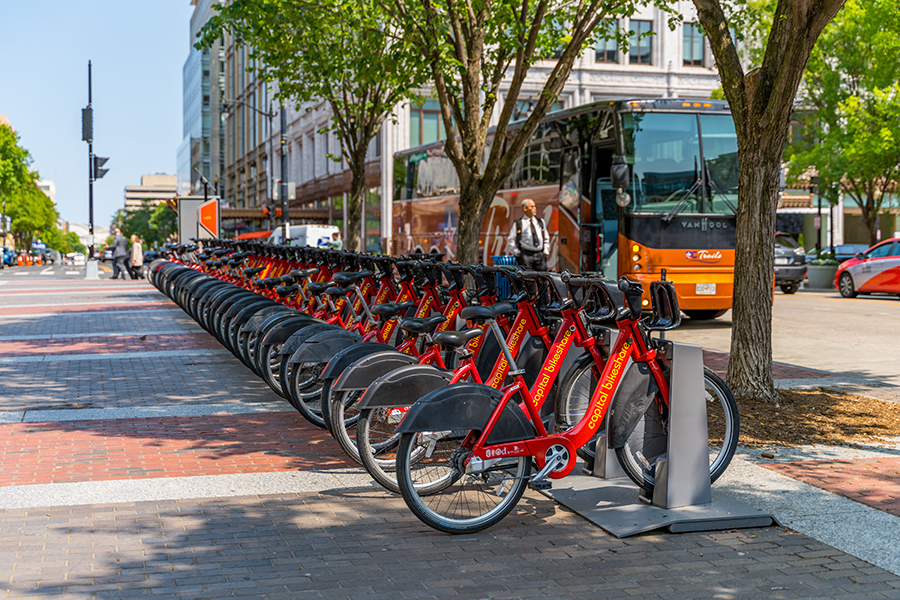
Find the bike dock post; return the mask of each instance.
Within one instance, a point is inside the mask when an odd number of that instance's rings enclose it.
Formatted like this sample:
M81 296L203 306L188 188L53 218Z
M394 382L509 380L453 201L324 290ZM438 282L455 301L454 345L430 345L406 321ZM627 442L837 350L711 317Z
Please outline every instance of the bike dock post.
M710 531L779 525L775 518L741 501L721 493L713 493L710 484L707 421L703 376L702 347L664 341L665 352L671 361L671 380L667 456L657 462L656 481L651 499L644 497L628 478L614 478L610 462L616 458L606 447L606 435L598 435L594 472L600 476L572 475L554 482L553 488L542 492L619 538L664 528L672 532Z

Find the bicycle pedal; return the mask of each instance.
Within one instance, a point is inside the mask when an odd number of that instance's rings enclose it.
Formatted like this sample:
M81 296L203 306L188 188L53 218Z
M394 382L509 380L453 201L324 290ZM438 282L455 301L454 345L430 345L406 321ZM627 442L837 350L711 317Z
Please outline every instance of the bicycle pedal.
M529 482L528 486L535 490L539 491L552 489L552 482L545 480L543 481L533 482Z

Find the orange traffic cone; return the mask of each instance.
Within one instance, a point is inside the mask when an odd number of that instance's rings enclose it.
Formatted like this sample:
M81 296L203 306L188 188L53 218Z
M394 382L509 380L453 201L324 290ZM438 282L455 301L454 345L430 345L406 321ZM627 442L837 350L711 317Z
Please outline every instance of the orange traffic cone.
M25 261L24 260L23 256L20 254L17 258L17 265L19 266L23 266Z

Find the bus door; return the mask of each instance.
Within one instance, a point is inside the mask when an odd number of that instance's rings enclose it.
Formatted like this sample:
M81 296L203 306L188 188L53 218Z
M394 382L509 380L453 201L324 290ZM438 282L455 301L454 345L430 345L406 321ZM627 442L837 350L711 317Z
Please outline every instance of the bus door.
M585 187L590 199L582 214L583 271L600 272L608 278L614 280L618 277L617 262L618 254L619 208L615 201L616 194L611 185L610 171L615 150L614 145L606 144L592 147L592 157L591 180Z

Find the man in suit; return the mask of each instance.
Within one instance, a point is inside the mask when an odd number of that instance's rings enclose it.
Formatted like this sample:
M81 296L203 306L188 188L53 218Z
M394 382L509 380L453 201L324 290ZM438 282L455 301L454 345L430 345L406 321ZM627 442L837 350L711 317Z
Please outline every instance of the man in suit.
M119 228L114 228L115 235L112 247L113 251L113 270L112 279L118 279L120 274L122 279L125 279L126 268L125 261L129 254L127 241L122 234Z
M544 271L548 270L547 263L550 252L549 237L544 220L536 215L536 205L532 199L524 199L521 204L524 216L516 220L508 236L507 245L507 252L517 257L518 264L527 270Z

